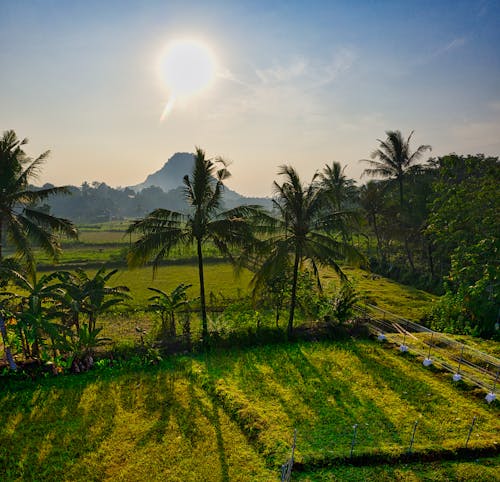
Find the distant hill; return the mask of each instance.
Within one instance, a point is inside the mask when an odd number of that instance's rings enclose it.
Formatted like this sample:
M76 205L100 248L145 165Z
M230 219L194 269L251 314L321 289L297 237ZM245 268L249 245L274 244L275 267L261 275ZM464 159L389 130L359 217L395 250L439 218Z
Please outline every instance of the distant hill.
M181 196L181 192L178 188L184 185L182 181L184 176L191 173L194 162L194 155L191 153L175 153L164 165L161 169L152 174L148 175L144 182L133 186L128 187L138 193L147 188L155 186L160 188L166 193L175 189ZM240 205L256 204L271 209L272 203L269 198L250 197L246 197L226 187L223 195L224 204L227 209Z
M135 219L143 217L155 209L162 208L180 212L187 212L189 208L184 198L182 178L187 174L191 173L195 157L190 153L175 153L164 165L161 169L154 173L149 175L143 183L121 189L112 188L104 183L94 182L92 184L84 183L80 187L70 186L71 196L52 196L47 199L47 207L54 215L70 219L78 223L107 221L114 219ZM270 198L245 197L226 187L223 196L223 209L230 209L239 205L260 205L269 210L273 207ZM53 187L48 184L43 187Z
M148 187L155 186L160 187L165 193L182 185L182 180L185 175L190 173L192 169L194 161L194 156L190 153L175 153L164 165L161 169L147 176L146 180L142 183L129 187L138 193L143 189Z

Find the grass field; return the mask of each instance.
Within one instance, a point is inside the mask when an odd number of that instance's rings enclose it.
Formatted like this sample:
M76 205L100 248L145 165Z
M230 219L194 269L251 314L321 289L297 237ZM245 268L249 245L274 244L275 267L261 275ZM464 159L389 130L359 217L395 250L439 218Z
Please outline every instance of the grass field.
M369 341L347 342L305 342L217 352L189 357L177 357L158 366L122 368L110 367L78 376L45 379L36 383L10 382L0 394L0 470L4 480L85 480L266 481L277 480L280 465L288 457L294 427L298 430L296 460L302 463L333 460L349 452L353 423L359 426L355 454L398 454L406 450L414 420L419 420L414 447L417 452L463 447L472 415L478 418L469 446L477 449L500 442L498 406L490 406L470 392L462 391L445 379L393 351ZM334 469L294 473L294 480L399 480L466 480L463 475L479 473L477 463L450 463L441 466L408 464L399 466L353 467L341 464ZM495 461L485 461L482 480L490 480Z

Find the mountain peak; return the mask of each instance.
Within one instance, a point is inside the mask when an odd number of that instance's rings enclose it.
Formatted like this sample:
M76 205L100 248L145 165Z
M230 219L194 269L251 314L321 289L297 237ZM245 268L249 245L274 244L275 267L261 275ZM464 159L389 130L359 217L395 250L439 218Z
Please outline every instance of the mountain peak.
M146 180L142 183L131 187L137 192L145 188L152 186L160 187L163 191L167 192L182 185L182 180L185 175L191 173L194 161L194 154L185 152L179 153L176 153L170 158L165 163L162 168L154 173L147 176Z

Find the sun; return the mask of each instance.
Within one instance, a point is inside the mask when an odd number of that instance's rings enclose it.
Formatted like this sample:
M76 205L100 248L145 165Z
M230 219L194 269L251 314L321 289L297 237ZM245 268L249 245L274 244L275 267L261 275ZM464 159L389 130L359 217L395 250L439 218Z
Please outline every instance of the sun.
M160 64L160 70L162 81L168 89L169 93L169 100L166 105L161 118L165 118L172 109L176 99L187 98L204 90L212 83L215 77L215 58L212 52L208 46L202 42L191 39L178 39L168 44L162 54Z

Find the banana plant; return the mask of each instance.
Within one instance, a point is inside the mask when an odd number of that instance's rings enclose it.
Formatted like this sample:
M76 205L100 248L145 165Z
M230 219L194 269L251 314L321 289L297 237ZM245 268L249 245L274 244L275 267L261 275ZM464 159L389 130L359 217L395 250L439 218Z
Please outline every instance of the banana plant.
M179 308L184 307L189 303L186 292L192 285L181 283L175 289L168 293L159 289L150 287L151 288L147 288L157 294L147 299L150 301L149 308L154 311L158 312L160 314L161 322L160 337L163 338L167 336L171 337L175 337L176 333L176 323L175 316L176 312Z

